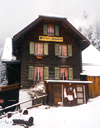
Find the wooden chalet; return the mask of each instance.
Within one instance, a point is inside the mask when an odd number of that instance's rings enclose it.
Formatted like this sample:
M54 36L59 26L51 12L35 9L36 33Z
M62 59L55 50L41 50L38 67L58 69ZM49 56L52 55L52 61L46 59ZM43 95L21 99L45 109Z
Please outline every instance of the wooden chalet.
M18 80L19 81L22 88L28 88L33 87L36 83L41 81L45 81L46 89L48 96L48 104L52 105L56 105L60 103L61 103L66 106L86 103L88 100L88 84L92 84L91 83L90 81L81 81L80 76L81 71L82 73L82 58L81 54L82 50L83 50L90 45L90 42L78 31L68 22L66 18L53 17L43 16L39 16L38 18L18 33L14 36L13 37L12 42L13 40L13 55L17 57L16 63L12 68L16 68L19 72L15 71L10 68L9 69L9 73L11 69L11 72L9 78L10 82L13 76L14 81Z

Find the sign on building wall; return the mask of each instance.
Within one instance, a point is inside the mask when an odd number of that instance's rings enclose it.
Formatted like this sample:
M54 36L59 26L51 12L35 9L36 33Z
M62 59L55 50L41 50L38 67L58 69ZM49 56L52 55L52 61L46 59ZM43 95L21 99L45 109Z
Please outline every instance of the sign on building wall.
M52 41L59 42L63 42L63 37L55 37L43 36L39 36L39 40L42 41Z

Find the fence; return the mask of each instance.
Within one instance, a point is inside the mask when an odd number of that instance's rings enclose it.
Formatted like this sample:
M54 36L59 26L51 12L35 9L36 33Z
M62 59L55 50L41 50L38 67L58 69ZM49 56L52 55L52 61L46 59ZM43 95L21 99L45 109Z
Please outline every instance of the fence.
M28 102L32 101L32 106L36 106L40 104L47 104L47 100L46 102L47 98L46 99L47 95L48 94L40 96L39 96L35 98L21 102L14 104L10 106L8 106L4 108L0 109L0 111L4 111L8 109L8 110L13 107L16 107L18 111L19 108L20 110L20 105Z

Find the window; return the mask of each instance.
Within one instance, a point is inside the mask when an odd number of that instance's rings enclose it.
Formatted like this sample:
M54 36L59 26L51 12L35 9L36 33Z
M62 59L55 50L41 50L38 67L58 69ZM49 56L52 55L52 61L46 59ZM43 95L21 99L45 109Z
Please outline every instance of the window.
M55 25L48 25L44 24L43 27L43 35L54 36L59 36L59 26L57 25L53 26Z
M66 58L67 57L72 57L72 45L60 44L55 44L55 55L57 56Z
M59 56L62 57L67 57L67 45L59 45Z
M43 80L43 67L35 67L34 70L34 80Z
M72 80L73 78L73 68L63 68L55 67L55 79L65 80L69 80L67 79Z
M37 43L31 42L29 44L29 52L30 54L34 54L40 56L42 56L43 54L44 52L44 56L45 55L48 55L48 43L43 43L45 44L41 43Z
M50 25L48 25L47 34L49 36L54 36L54 26Z
M60 68L60 80L68 80L68 69L66 68Z
M35 55L41 55L39 56L43 55L43 44L41 43L35 43Z
M35 80L39 81L37 80L43 80L43 76L45 81L46 80L49 79L49 67L39 67L29 66L29 70L28 79L30 80L34 80L37 81Z

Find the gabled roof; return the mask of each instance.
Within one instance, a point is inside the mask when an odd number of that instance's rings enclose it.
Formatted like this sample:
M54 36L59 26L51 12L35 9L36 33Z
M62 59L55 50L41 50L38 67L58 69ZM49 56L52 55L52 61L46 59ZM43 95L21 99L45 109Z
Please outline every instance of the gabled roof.
M82 43L83 47L82 46L82 50L86 48L86 47L90 45L89 39L88 41L74 26L70 24L66 18L56 17L41 16L38 17L38 18L26 27L15 35L13 37L13 42L15 42L20 38L26 34L26 33L32 29L41 22L44 21L48 21L48 20L52 22L56 21L58 23L62 23L62 25L70 30L74 36L75 36L80 40L78 41L82 41L79 43Z

